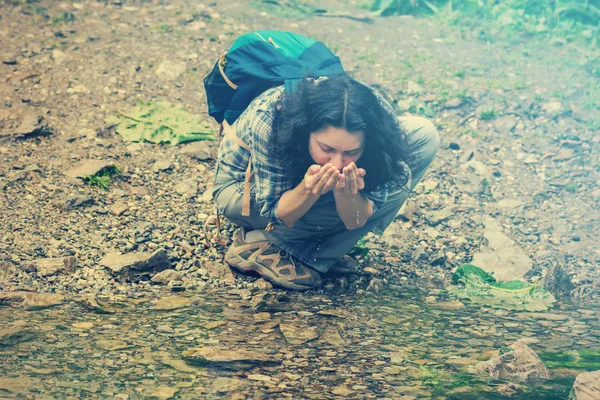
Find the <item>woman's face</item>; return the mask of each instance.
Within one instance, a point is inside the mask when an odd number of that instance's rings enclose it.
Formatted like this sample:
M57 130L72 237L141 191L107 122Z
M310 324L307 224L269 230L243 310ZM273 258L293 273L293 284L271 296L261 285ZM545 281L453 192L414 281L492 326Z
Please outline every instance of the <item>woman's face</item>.
M330 163L337 167L340 171L346 166L352 162L356 162L361 156L364 150L364 134L361 132L349 132L342 128L337 128L328 126L321 130L310 134L309 143L309 152L313 160L316 164L323 165Z

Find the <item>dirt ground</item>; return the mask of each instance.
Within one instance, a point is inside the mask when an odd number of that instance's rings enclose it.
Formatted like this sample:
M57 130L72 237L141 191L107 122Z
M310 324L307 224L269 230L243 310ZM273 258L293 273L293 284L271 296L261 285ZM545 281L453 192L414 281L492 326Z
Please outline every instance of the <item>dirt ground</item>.
M400 111L428 115L438 127L443 144L424 182L418 187L404 211L382 238L368 237L369 272L350 281L359 287L402 282L415 277L446 283L453 267L476 259L499 272L509 265L516 277L524 271L529 280L544 282L557 294L585 300L599 296L599 164L600 90L597 79L585 69L586 53L575 45L558 47L530 41L483 43L475 33L405 16L359 22L354 17L368 14L350 2L318 2L326 16L297 15L238 1L60 2L42 0L38 3L0 5L0 209L0 289L85 293L131 293L148 287L151 283L122 284L99 261L110 253L148 252L163 249L185 285L260 285L252 279L232 275L220 262L235 227L225 224L222 238L215 238L214 207L207 195L212 176L214 145L205 142L176 146L126 142L104 122L106 118L141 101L167 101L184 106L191 113L207 116L203 80L217 58L238 35L257 28L291 30L320 39L340 56L347 71L382 90ZM89 159L120 167L122 174L107 191L85 185L72 168ZM72 274L43 276L29 268L32 260L73 256L77 269ZM348 281L330 280L325 286L346 285Z

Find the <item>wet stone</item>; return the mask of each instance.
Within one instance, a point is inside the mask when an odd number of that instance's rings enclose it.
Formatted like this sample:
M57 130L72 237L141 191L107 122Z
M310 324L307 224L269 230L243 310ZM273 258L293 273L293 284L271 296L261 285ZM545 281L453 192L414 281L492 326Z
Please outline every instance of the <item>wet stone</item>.
M281 323L279 327L287 342L294 345L299 345L315 339L319 336L315 327L300 325L287 324Z
M179 388L169 387L158 387L149 395L149 399L158 399L165 400L173 398L179 391L180 390Z
M333 387L332 393L336 395L343 396L349 396L355 392L349 388L345 385L340 385L334 388Z
M26 292L0 292L0 306L7 305L14 307L21 307L30 310L37 310L57 306L63 303L64 297L57 294Z
M89 297L87 298L79 299L80 303L88 310L99 314L113 314L117 311L115 307L109 304L94 297Z
M191 305L193 301L189 298L180 296L171 296L159 299L153 301L154 305L151 309L165 311L170 310L174 310L187 307Z
M233 368L242 367L250 367L256 364L268 364L279 363L273 357L265 353L241 349L231 350L213 347L199 347L186 350L182 353L182 358L188 363L200 365L228 365Z
M14 346L14 345L32 340L36 335L35 331L28 328L14 327L10 328L0 329L0 346Z
M39 379L31 379L26 377L12 378L4 377L0 377L0 391L5 391L14 394L25 394L35 387L39 387L40 383Z
M77 330L85 331L89 330L94 327L94 323L92 322L80 322L72 324L72 327Z
M198 372L198 368L193 366L191 366L184 361L183 360L171 359L164 359L163 358L162 363L180 372L189 373L196 373Z
M102 339L104 340L97 340L95 343L96 347L103 350L109 351L120 350L128 348L129 346L126 341L120 340Z
M217 377L213 381L210 387L210 393L228 393L236 390L242 387L246 384L243 380L235 378Z
M535 352L526 345L520 342L516 342L503 350L496 356L487 361L478 363L474 368L478 371L483 372L495 378L501 379L505 379L512 382L531 384L543 380L549 379L550 377L548 370Z
M598 371L588 372L582 373L577 376L570 393L569 400L595 400L600 399L600 370Z
M543 346L547 348L554 349L568 348L574 345L574 340L570 338L566 337L562 337L560 338L554 338L547 340L543 341Z
M344 346L346 343L342 338L337 327L333 326L328 326L322 334L320 338L324 340L332 346L337 347Z

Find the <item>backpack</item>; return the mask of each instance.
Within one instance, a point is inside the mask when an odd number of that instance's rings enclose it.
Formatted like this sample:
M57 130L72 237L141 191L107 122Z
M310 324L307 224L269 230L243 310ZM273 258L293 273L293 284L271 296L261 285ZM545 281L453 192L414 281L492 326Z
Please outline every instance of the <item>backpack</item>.
M299 34L272 30L261 30L245 34L236 39L231 48L217 60L213 69L204 81L210 115L220 124L225 120L229 125L233 123L256 97L271 87L285 85L286 90L292 90L301 79L309 77L317 78L323 76L339 75L345 73L339 58L330 51L323 43Z

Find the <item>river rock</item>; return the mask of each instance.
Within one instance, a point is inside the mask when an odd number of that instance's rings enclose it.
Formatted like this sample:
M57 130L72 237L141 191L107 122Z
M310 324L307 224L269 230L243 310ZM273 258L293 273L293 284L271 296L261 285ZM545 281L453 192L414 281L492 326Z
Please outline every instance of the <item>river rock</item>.
M198 367L188 365L185 361L176 359L164 359L163 358L162 363L180 372L189 373L197 373L198 371Z
M176 281L178 281L182 279L182 275L178 271L171 269L167 269L155 275L151 280L155 283L160 284L167 285L171 282Z
M355 392L354 391L350 389L345 385L342 384L332 389L332 393L339 396L346 397L351 395Z
M187 198L192 198L198 195L198 182L194 179L188 179L177 183L174 187L174 191L179 194Z
M95 344L99 348L107 351L111 351L125 349L129 347L129 346L126 342L122 340L112 339L104 339L100 340L97 340Z
M493 174L492 168L481 162L472 158L471 160L461 164L460 169L464 171L469 174L472 173L480 177L487 178L491 178Z
M59 50L54 49L52 52L52 58L54 61L56 65L60 65L66 60L70 57L69 56L63 52Z
M0 292L0 306L7 305L14 307L22 307L29 310L43 309L59 305L63 303L64 297L58 294L27 292Z
M332 346L336 347L340 347L346 344L341 336L337 327L333 325L329 325L324 331L321 338Z
M209 160L214 159L213 150L214 147L206 141L197 141L187 144L183 145L181 152L185 155L193 159L200 161L205 161Z
M596 371L582 373L577 376L569 396L569 400L595 400L600 399L600 370Z
M0 263L0 290L5 285L9 284L16 275L17 274L17 270L16 266L12 263L7 261L2 260Z
M234 391L240 388L246 384L243 380L235 378L218 377L213 380L210 388L210 392L214 394L217 393L226 393Z
M434 211L430 211L423 213L429 225L434 226L438 225L449 218L453 215L453 210L448 207L442 208L444 209Z
M315 327L301 325L301 326L290 324L280 324L279 327L287 342L294 345L299 345L315 339L319 336Z
M112 167L115 165L111 162L106 160L97 160L87 159L89 160L84 160L76 164L71 168L64 173L67 177L74 178L83 178L87 176L93 176L101 171L106 168Z
M0 346L13 346L17 344L31 340L35 337L35 333L32 329L20 327L15 327L11 328L0 329Z
M551 260L548 270L543 282L544 288L552 293L555 297L560 299L569 297L574 288L573 284L564 263L564 256L562 263L558 257L555 259Z
M183 351L182 356L185 361L192 364L201 365L209 365L222 366L230 368L246 368L251 367L257 364L275 364L280 361L273 359L271 355L256 351L247 351L242 349L230 350L213 347L200 347L198 348L193 348Z
M174 387L169 387L163 386L155 389L149 396L150 399L156 399L167 400L173 398L179 391L179 389Z
M156 71L156 75L160 78L168 81L175 80L186 71L187 66L185 62L177 62L169 60L164 60L166 61L161 62Z
M502 396L509 397L523 392L523 388L519 385L513 383L509 383L498 386L497 390Z
M152 171L155 172L167 171L171 170L175 167L174 166L172 162L168 160L157 160L152 166Z
M235 278L231 270L225 263L221 262L215 262L207 259L202 262L202 267L207 271L209 276L217 278L222 282L231 283L235 282Z
M119 203L115 203L109 207L109 209L110 213L116 216L119 216L129 209L129 207L126 203L122 203L118 202Z
M545 113L550 114L557 113L561 111L562 111L563 107L561 102L557 101L551 101L553 102L548 102L542 105L541 108Z
M403 218L406 220L411 220L419 210L419 206L416 202L409 200L407 200L402 206L396 215L395 218Z
M454 98L449 100L444 103L443 107L447 109L452 109L460 107L464 104L464 100L461 98Z
M39 387L40 383L39 379L35 379L35 380L22 376L18 378L10 378L0 377L0 393L4 391L15 394L24 394L28 393L31 389Z
M493 121L493 125L496 131L502 134L509 134L516 126L519 120L515 116L511 115L505 115Z
M77 259L74 257L66 257L62 258L47 258L34 260L24 268L30 272L36 272L38 276L43 277L59 274L74 273L77 263Z
M116 253L108 253L99 263L107 268L115 275L121 279L130 280L144 276L148 276L156 272L171 268L171 263L164 249L158 249L152 253L142 252L137 252L124 254Z
M20 125L12 132L16 138L27 138L35 136L49 135L53 132L49 129L45 120L38 112L30 111L23 114Z
M534 266L532 261L522 248L515 244L515 242L502 233L502 228L496 220L490 217L486 217L484 221L485 229L484 236L487 240L487 246L482 246L480 253L476 253L473 257L472 264L477 266L489 273L493 274L496 279L502 281L508 281L522 277Z
M477 371L485 373L497 379L503 379L517 383L533 384L541 380L549 379L550 377L548 370L534 351L526 345L520 342L515 342L507 348L500 351L500 353L487 361L478 363L475 367Z
M186 307L192 304L192 300L190 298L179 296L169 296L155 300L154 301L154 305L151 309L158 310L173 310Z
M64 193L58 196L55 201L56 205L66 211L68 211L82 207L92 206L95 202L94 198L90 195L77 193Z
M117 312L116 308L108 304L103 301L98 300L96 297L92 296L82 298L78 299L81 305L90 311L100 314L113 314Z

